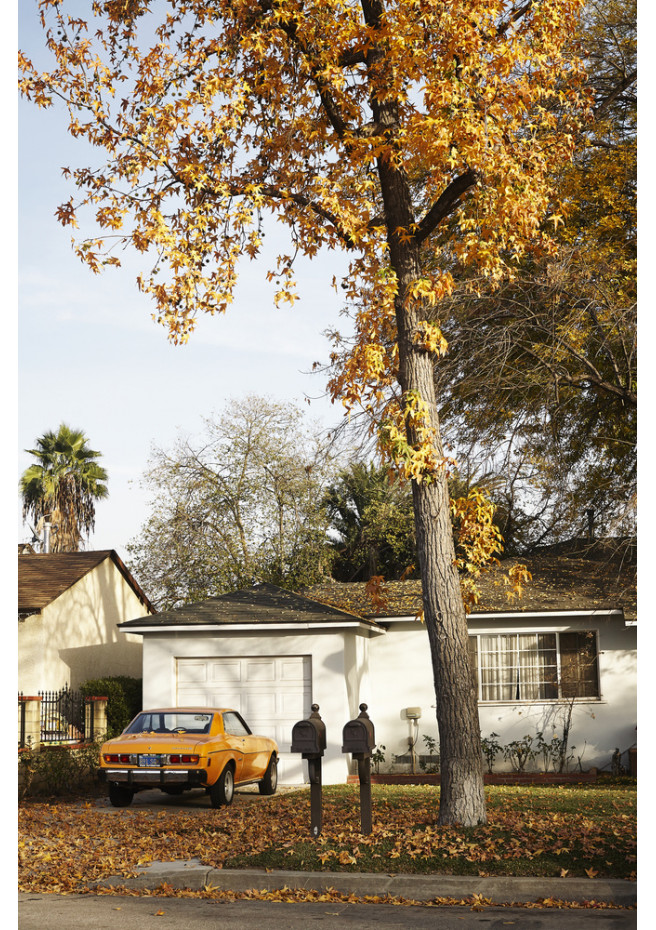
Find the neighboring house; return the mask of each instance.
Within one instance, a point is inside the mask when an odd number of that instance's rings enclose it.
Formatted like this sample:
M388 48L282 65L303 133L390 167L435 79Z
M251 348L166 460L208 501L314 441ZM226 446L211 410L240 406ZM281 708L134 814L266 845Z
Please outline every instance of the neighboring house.
M121 622L155 611L152 605L114 550L103 551L38 554L27 552L18 555L18 689L26 695L34 695L39 691L58 690L66 686L74 689L87 679L112 675L142 676L142 638L119 630Z
M378 743L386 746L386 770L397 756L408 761L410 739L418 756L427 752L422 736L437 739L432 665L426 631L417 615L421 608L421 584L413 581L386 584L387 607L374 614L363 584L328 584L311 586L302 596L265 584L121 624L121 629L144 635L144 703L150 705L223 705L238 708L255 731L275 737L281 748L280 780L297 784L306 778L306 764L289 753L293 723L309 715L311 703L317 702L328 733L323 768L324 784L345 782L349 759L341 754L343 726L367 703ZM509 602L501 568L485 576L481 601L469 617L470 653L476 672L482 736L497 733L502 744L542 730L546 741L561 734L571 707L570 743L576 764L609 768L614 749L624 752L636 742L636 664L635 565L618 565L602 547L585 551L570 547L568 553L555 548L525 560L533 576L520 601Z

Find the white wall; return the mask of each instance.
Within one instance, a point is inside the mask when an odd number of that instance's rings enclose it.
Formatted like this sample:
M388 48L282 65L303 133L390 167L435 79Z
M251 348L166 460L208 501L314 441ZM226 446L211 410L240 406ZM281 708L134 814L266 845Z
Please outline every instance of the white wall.
M117 623L144 616L146 609L127 583L111 559L107 558L38 614L30 616L18 623L18 687L26 696L41 690L57 690L67 685L74 689L85 680L111 675L142 676L142 653L141 636L118 631Z
M613 752L617 747L622 753L636 743L637 703L637 668L636 627L627 627L621 617L597 615L590 617L554 617L541 622L540 629L554 632L595 630L598 634L600 699L577 699L574 703L568 746L574 757L570 766L576 770L580 764L583 769L593 767L609 769ZM503 743L542 731L547 742L554 734L562 738L564 717L570 702L479 703L481 731L484 737L493 732L501 734ZM503 630L511 632L535 631L535 627L520 621L504 622ZM501 631L498 626L492 627L488 620L470 622L470 632ZM498 759L494 769L500 771L509 766Z
M597 630L599 635L599 666L601 700L576 700L568 745L576 747L572 766L576 767L579 754L584 769L594 766L608 768L615 748L623 752L635 743L637 687L636 627L626 627L621 617L597 615L593 617L545 617L537 621L501 619L496 620L469 618L469 632L495 632ZM418 621L390 624L387 636L371 641L370 668L373 687L370 715L375 724L377 743L386 745L386 761L380 771L408 771L407 766L393 766L393 756L408 753L408 738L412 733L410 724L403 719L403 708L419 705L423 710L418 727L417 754L427 754L423 734L437 739L434 690L428 638L425 627ZM554 732L562 737L562 718L567 704L562 702L480 702L479 709L482 736L497 732L501 745L543 729L545 739L550 739ZM500 771L511 767L499 757L493 769Z
M369 713L374 723L377 744L385 746L386 763L381 765L381 771L409 771L406 765L394 765L394 756L407 754L409 750L408 739L417 737L415 752L420 755L427 752L423 734L437 740L437 728L435 706L436 701L428 637L425 626L419 620L392 624L386 636L372 640L370 657L372 688L372 698ZM415 729L405 717L404 710L409 707L420 707L422 715Z
M408 754L408 737L416 735L416 755L428 754L423 735L438 739L432 669L428 639L424 625L418 621L392 623L385 635L358 636L354 631L259 632L151 632L144 634L144 706L166 706L176 703L176 658L183 657L309 655L312 667L312 702L318 703L327 729L327 750L323 759L323 784L344 783L349 769L349 756L341 754L343 725L358 715L358 704L366 702L378 745L385 745L386 760L380 771L409 771L408 765L393 765L393 756ZM582 767L608 767L614 749L626 750L635 742L636 704L636 633L620 617L568 618L550 616L539 620L539 630L599 630L601 700L576 701L569 744L582 754ZM555 702L479 704L482 736L496 731L502 744L543 728L547 739L554 724L558 735L564 703ZM537 625L527 620L486 619L469 618L470 632L537 630ZM307 778L307 763L295 756L295 774L288 783L300 782ZM420 706L422 714L416 731L405 717L405 708ZM494 771L510 767L498 758ZM287 754L289 743L279 748Z
M318 703L320 716L326 725L327 748L322 761L322 780L324 784L345 783L350 757L341 753L343 726L357 714L357 704L368 691L367 642L350 631L294 633L274 632L266 635L262 632L240 632L228 633L180 631L173 633L145 633L143 648L144 707L170 706L176 704L176 662L177 658L286 655L293 656L307 655L311 657L312 679L311 703ZM307 781L307 764L300 755L290 754L291 729L287 741L278 746L284 761L281 767L281 782L289 784Z

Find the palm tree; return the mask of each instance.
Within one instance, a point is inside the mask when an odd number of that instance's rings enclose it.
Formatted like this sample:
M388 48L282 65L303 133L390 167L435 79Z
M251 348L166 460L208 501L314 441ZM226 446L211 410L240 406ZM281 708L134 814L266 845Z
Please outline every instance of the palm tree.
M83 535L89 536L95 525L95 502L108 496L106 471L95 460L102 454L88 448L85 434L62 423L57 433L49 431L36 440L37 449L26 450L38 460L25 470L20 480L20 491L23 502L23 519L30 517L37 523L51 522L52 530L49 549L53 552L78 551Z
M332 544L335 554L332 570L333 579L340 581L366 581L379 574L389 581L416 573L417 557L410 485L391 481L388 468L384 464L354 462L341 471L333 485L328 488L324 501L334 538Z

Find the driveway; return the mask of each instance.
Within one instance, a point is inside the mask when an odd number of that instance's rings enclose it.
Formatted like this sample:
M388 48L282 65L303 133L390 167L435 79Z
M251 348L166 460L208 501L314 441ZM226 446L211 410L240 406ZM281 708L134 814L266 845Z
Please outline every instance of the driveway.
M179 810L202 809L210 809L210 801L208 793L203 789L195 789L185 792L180 796L169 795L158 789L147 789L136 793L130 808L139 808ZM270 801L272 796L261 795L256 784L235 789L233 805L239 805ZM107 797L101 797L93 804L104 812L111 813L121 810L113 807ZM288 786L278 786L277 795L294 792L308 793L308 787Z

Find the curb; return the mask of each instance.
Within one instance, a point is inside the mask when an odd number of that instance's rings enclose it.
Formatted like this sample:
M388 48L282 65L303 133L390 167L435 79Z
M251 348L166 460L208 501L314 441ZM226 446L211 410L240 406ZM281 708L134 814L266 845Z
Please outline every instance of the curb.
M417 875L376 873L312 872L254 869L235 870L210 868L195 859L187 861L154 862L133 878L111 877L95 883L94 887L106 888L120 886L129 889L154 891L164 882L176 889L201 890L207 886L215 890L236 892L296 889L323 892L329 890L360 896L391 896L423 901L444 897L460 899L479 895L498 905L536 903L545 898L578 903L593 901L627 907L635 906L637 900L636 883L622 880L605 880L570 878L475 877L447 875Z

